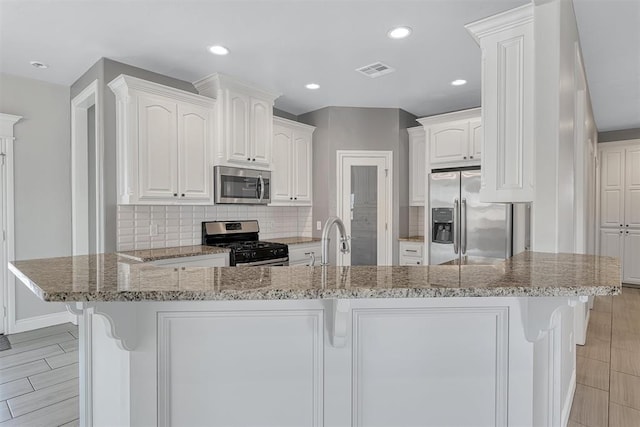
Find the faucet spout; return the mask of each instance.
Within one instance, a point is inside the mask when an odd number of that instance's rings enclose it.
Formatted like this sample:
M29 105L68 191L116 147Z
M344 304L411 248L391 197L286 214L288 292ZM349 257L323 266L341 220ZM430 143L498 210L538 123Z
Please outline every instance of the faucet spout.
M341 248L340 251L344 254L349 253L350 249L348 241L348 238L344 224L340 218L335 216L327 218L322 231L321 246L321 265L329 265L329 252L328 245L330 232L334 225L336 225L340 234L340 244Z

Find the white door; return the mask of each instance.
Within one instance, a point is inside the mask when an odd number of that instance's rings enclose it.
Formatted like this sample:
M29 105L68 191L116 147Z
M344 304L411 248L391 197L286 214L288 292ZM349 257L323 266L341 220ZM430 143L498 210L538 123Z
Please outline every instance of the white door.
M271 140L273 133L273 118L270 112L272 106L268 103L259 99L251 98L251 116L250 120L251 136L250 140L251 152L251 159L252 165L264 167L270 166Z
M299 205L311 205L312 199L312 135L307 132L298 132L294 131L293 158L293 192L294 202Z
M456 161L466 160L469 128L467 121L461 121L432 126L429 131L430 154L431 152L430 160L431 164Z
M8 293L9 281L9 275L13 274L8 271L7 263L14 260L8 259L7 248L7 240L3 239L0 243L0 261L3 265L0 269L0 310L3 310L5 314L0 320L0 334L5 333L5 323L7 320L6 314ZM5 224L5 212L7 208L6 197L6 184L7 180L6 173L6 162L2 161L0 168L0 223L4 228ZM3 140L2 135L0 135L0 148L2 155L5 156L7 151L5 146L9 143ZM3 156L3 160L7 158Z
M601 227L623 227L624 205L624 160L625 150L622 148L617 150L603 150L601 157Z
M212 199L212 169L210 161L210 145L211 137L210 132L209 111L204 108L186 104L178 106L178 140L180 165L179 170L180 177L179 184L181 199L206 201Z
M625 168L626 172L625 187L625 228L640 228L640 147L636 148L630 148L626 150L626 157ZM637 253L636 256L640 259L640 253Z
M178 197L177 178L177 132L176 128L177 120L177 105L160 98L154 98L146 96L138 96L138 128L139 148L138 153L139 199L174 199Z
M624 251L623 274L623 283L640 284L640 230L626 230L624 236Z
M227 140L227 160L246 164L251 161L249 127L249 97L229 90L227 93L227 112L225 122L226 125L225 136Z
M621 263L623 262L622 258L623 242L623 231L619 229L604 229L604 228L600 230L600 255L603 256L615 257L619 259Z
M391 173L391 152L360 152L338 151L339 162L339 215L345 224L347 233L350 237L350 253L339 256L338 264L343 265L392 265L392 250L391 241L392 219L390 211L392 204L390 177Z
M291 188L292 161L291 156L293 135L290 128L275 124L274 131L272 151L272 159L271 188L270 186L271 196L271 202L274 203L278 202L287 204L292 203L293 199Z
M477 119L474 119L469 122L469 149L468 153L470 159L474 159L478 160L481 158L483 137L483 130L481 117Z

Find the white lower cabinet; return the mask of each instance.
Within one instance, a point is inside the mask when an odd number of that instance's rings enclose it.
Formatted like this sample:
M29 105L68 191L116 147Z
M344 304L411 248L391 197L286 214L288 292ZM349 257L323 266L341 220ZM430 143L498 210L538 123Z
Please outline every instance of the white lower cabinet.
M312 135L315 128L301 123L276 117L273 126L274 132L272 145L271 206L312 206Z
M636 284L640 285L640 230L626 230L624 236L624 247L623 276L623 283Z
M289 245L289 265L292 266L302 265L307 266L320 265L321 259L321 246L320 242L315 242L311 243Z
M399 243L400 257L399 255L400 265L424 265L424 261L423 252L424 243L420 242L400 241Z

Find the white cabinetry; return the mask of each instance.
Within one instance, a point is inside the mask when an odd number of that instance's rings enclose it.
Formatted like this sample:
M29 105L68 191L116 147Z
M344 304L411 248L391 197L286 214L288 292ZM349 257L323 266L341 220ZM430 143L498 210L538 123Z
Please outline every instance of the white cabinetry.
M428 165L426 155L426 133L422 126L412 127L407 129L409 136L409 180L410 206L425 206L426 184L426 177Z
M640 285L640 228L640 141L629 143L608 143L600 152L600 254L619 258L622 264L622 275L624 283Z
M215 100L128 76L122 74L108 84L116 96L117 124L117 148L118 204L213 204L212 181L213 127Z
M269 169L271 165L271 148L273 132L273 104L278 95L256 88L226 75L217 73L206 77L194 83L200 95L218 99L219 129L217 136L216 165L239 166L262 169Z
M425 242L399 241L400 258L400 265L424 265L423 248Z
M289 120L275 117L273 127L274 131L272 149L272 170L271 205L290 206L311 206L312 202L312 135L315 128L310 126Z
M482 146L480 108L475 108L441 115L422 118L417 120L425 128L430 163L431 167L451 167L480 165Z
M467 29L478 43L482 52L482 120L484 141L482 145L482 181L479 199L484 202L532 202L534 193L533 176L534 154L534 72L533 5L529 4L467 25Z
M314 242L310 243L298 244L288 246L289 250L289 266L297 266L301 265L305 266L320 265L321 257L321 246L320 242Z

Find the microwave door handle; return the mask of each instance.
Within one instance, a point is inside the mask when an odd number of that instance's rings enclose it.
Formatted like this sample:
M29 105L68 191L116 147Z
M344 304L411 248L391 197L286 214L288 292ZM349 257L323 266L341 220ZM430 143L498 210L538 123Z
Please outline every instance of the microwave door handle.
M260 173L259 178L259 184L258 191L259 201L262 202L264 190L264 181L262 176Z

